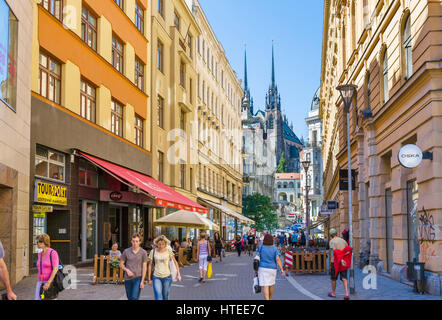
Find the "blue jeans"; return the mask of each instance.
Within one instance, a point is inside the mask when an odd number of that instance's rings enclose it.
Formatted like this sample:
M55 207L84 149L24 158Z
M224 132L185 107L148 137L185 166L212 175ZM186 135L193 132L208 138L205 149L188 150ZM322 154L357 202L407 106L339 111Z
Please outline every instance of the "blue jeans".
M141 277L137 277L132 279L124 281L125 285L126 293L128 300L138 300L141 292L140 286L141 282Z
M170 276L163 278L153 276L153 288L154 292L155 300L168 300L170 292L170 290L172 282L172 277Z

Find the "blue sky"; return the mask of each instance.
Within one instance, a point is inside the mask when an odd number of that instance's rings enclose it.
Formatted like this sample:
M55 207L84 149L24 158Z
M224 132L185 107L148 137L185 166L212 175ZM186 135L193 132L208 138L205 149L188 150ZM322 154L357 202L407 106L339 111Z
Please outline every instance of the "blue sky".
M246 43L248 72L248 83L254 102L254 111L265 108L265 98L271 79L271 46L274 39L275 61L275 78L281 98L282 111L287 115L289 123L293 122L294 131L298 136L306 138L308 131L304 120L307 116L313 96L320 84L320 75L322 42L323 0L200 0L201 5L218 39L222 44L232 68L237 72L239 79L244 80L244 47Z

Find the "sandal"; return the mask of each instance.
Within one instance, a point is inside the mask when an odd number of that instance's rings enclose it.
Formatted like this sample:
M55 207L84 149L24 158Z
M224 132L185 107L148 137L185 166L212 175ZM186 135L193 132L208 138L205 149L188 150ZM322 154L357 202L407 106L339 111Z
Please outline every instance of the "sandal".
M350 297L348 296L344 296L344 300L350 300Z
M336 298L336 297L331 291L328 295L329 297Z

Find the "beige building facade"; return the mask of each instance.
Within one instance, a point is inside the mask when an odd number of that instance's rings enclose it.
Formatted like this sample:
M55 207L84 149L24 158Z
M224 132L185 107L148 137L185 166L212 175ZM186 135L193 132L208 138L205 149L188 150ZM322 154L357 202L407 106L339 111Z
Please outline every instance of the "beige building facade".
M353 243L355 251L355 261L362 268L367 262L376 266L379 271L399 281L407 282L407 262L415 260L425 263L426 279L425 290L431 294L442 295L442 236L440 229L442 220L441 183L441 110L440 105L442 81L440 39L442 7L440 1L397 0L371 0L357 1L325 0L320 100L320 116L323 124L324 200L338 200L339 208L330 218L328 228L336 228L339 233L348 226L348 191L339 191L339 169L347 169L346 115L345 109L336 87L347 82L358 86L350 111L351 166L356 172L356 187L353 193ZM433 159L424 159L417 167L410 169L401 165L398 159L398 151L406 144L416 144L422 151L431 153Z
M14 285L29 274L29 225L28 221L29 203L29 170L30 160L29 149L30 143L31 99L30 88L32 29L32 1L22 1L0 0L0 22L2 29L0 40L0 147L0 239L5 250L4 260L9 270L11 285Z
M197 39L196 51L197 87L197 99L198 111L195 118L198 154L198 179L197 184L198 198L201 204L205 204L210 210L211 218L221 227L221 236L227 240L233 239L234 234L242 232L243 223L249 222L241 216L242 210L242 189L243 185L242 176L242 126L240 117L242 90L240 81L230 65L222 45L217 39L198 1L193 1L193 13L202 34Z

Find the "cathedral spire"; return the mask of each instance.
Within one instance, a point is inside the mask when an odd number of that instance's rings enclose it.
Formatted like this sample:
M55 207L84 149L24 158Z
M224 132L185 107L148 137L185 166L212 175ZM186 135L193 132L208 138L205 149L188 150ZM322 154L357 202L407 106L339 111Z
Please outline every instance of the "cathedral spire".
M275 77L274 60L274 52L273 39L272 41L272 68L271 83L271 87L274 88L275 88Z
M246 50L246 46L245 48L244 65L244 91L247 91L248 89L247 71L247 61Z

